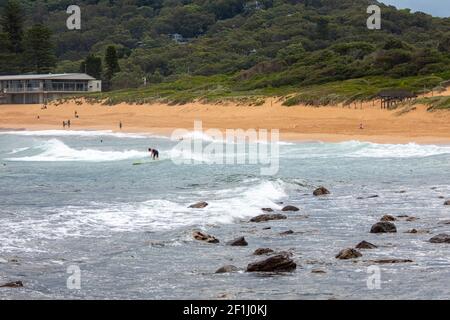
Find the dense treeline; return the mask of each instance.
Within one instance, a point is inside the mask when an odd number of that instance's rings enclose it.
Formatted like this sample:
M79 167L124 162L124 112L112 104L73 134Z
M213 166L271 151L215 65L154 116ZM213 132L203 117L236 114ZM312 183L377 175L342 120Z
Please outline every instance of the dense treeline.
M450 19L435 18L422 13L415 13L382 5L382 30L367 30L367 6L378 2L366 0L115 0L87 0L83 1L65 0L21 1L26 12L24 28L34 24L52 31L55 54L58 62L52 70L56 72L76 72L89 69L96 76L101 75L114 89L143 86L145 77L147 84L175 80L186 75L200 76L229 75L242 89L251 90L261 88L320 84L334 81L382 75L395 78L450 73ZM71 31L66 28L66 8L73 3L80 5L82 12L82 31ZM115 47L119 66L110 66L108 71L100 65L106 61L105 53ZM7 64L0 62L0 72L13 72L32 69L19 66L20 62ZM1 45L0 56L11 54ZM0 37L0 42L4 41L6 31L4 27ZM7 0L0 0L0 5L4 6ZM27 46L24 35L24 51Z

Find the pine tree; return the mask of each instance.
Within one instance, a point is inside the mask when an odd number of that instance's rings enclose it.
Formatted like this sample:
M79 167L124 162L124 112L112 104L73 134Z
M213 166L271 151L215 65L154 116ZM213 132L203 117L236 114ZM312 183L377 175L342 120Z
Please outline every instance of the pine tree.
M4 32L8 35L9 43L9 50L14 53L18 53L22 52L23 27L24 19L24 15L23 10L21 6L17 0L9 0L6 4L3 10L0 20L0 24Z
M50 30L43 25L37 24L26 31L23 42L24 48L24 59L25 71L40 73L47 73L51 71L51 68L55 66L56 60L53 44L51 39L52 35Z
M103 70L102 63L102 59L93 55L90 55L86 57L86 58L81 64L80 68L80 72L85 73L97 79L100 79L102 74L102 68Z
M107 47L104 60L105 60L105 69L106 67L104 78L104 89L109 90L111 87L111 81L114 76L117 72L120 72L120 67L118 62L118 58L116 49L114 46L110 46L108 47Z
M115 73L120 72L120 65L119 67L117 52L115 46L108 46L106 50L105 57L106 72L111 78L113 77Z

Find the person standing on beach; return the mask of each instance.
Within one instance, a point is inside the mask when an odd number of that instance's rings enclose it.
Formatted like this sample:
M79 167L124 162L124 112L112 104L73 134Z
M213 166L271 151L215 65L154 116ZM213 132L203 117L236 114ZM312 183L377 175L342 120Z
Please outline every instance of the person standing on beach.
M70 118L67 122L68 127L69 129L71 125Z
M63 121L63 126L64 130L66 127L66 123L67 122Z
M122 122L120 120L119 125L120 130L122 130Z

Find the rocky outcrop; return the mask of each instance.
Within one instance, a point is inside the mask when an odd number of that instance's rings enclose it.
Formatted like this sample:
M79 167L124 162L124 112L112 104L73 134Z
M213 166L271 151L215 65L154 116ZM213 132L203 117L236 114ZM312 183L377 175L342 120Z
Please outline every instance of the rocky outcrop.
M384 215L380 220L380 221L385 222L390 222L398 220L393 216L391 215Z
M280 214L263 214L255 217L250 220L252 222L264 222L272 220L283 220L288 218L284 215Z
M262 255L269 254L274 252L275 251L269 248L259 248L254 251L253 255Z
M341 251L336 255L336 259L340 259L344 260L351 259L355 259L363 256L362 255L358 250L352 248L348 248Z
M219 243L219 240L213 236L207 234L199 231L194 231L193 234L194 239L208 243Z
M314 197L315 196L319 196L326 195L330 194L330 191L324 187L322 186L318 188L313 192Z
M189 206L189 208L193 208L200 209L207 207L209 204L206 202L199 202L194 204L193 204Z
M433 237L429 240L429 242L434 243L450 243L450 235L446 234L440 234Z
M285 212L291 211L294 212L299 211L299 208L296 207L291 205L287 205L289 206L286 206L281 210Z
M371 229L370 232L373 233L396 233L397 231L396 227L393 223L389 222L379 222L375 224L374 224Z
M228 242L227 241L227 245L232 246L248 246L248 242L245 239L245 237L240 237Z
M377 246L373 244L366 241L363 241L358 244L357 244L355 248L358 249L373 249L378 248Z
M12 282L6 283L2 285L0 285L0 288L18 288L23 287L23 285L22 281L14 281L16 282Z
M232 265L227 265L225 266L224 266L218 269L215 273L219 274L220 273L228 273L235 272L239 270L238 268Z
M284 254L278 254L280 255L273 256L267 259L253 263L249 264L247 267L247 272L290 272L296 269L297 265L288 255Z

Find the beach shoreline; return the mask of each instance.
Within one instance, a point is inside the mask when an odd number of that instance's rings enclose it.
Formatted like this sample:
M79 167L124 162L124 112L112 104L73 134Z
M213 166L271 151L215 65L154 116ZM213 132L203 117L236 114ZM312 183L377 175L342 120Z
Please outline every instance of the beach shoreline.
M115 106L69 102L58 106L50 104L44 111L41 105L0 105L0 131L29 130L63 130L62 122L71 119L71 128L66 130L108 130L127 133L144 133L171 136L174 130L180 129L193 130L195 121L202 121L203 130L218 129L223 132L228 129L256 129L279 130L281 140L302 142L311 141L338 142L354 140L380 143L403 144L407 143L430 144L450 144L450 112L446 111L427 112L427 106L421 105L414 106L414 110L404 113L400 110L385 110L371 102L349 106L338 106L314 107L306 106L284 107L280 102L269 99L263 106L242 106L234 104L213 104L191 103L185 105L171 106L163 104L137 105L120 104ZM80 117L75 118L75 110ZM121 121L123 128L118 128Z

